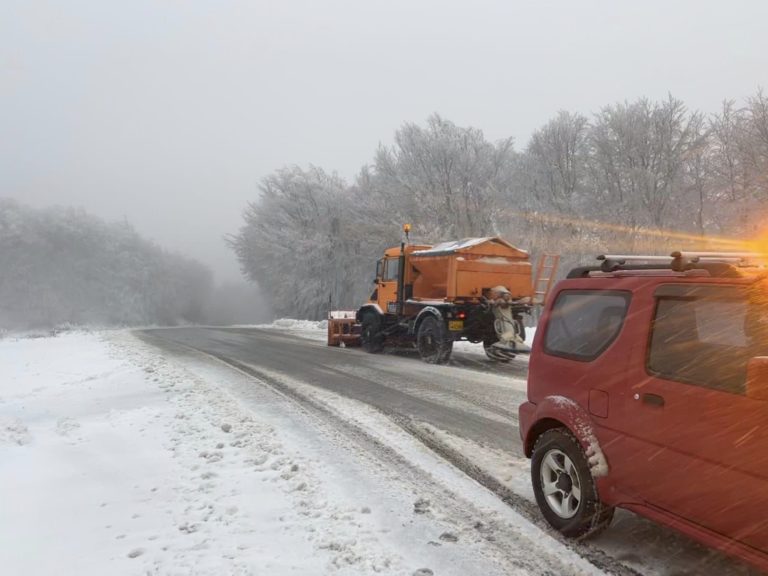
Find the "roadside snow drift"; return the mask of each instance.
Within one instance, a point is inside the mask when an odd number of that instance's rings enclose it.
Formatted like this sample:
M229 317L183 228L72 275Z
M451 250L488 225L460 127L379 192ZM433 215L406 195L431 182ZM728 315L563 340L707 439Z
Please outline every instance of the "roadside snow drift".
M490 509L452 508L456 497L433 484L444 476L449 484L464 483L472 490L484 491L417 446L417 458L427 458L431 472L413 468L414 479L407 481L391 461L378 458L260 381L202 356L164 356L126 331L97 334L66 334L59 337L0 341L0 494L4 495L0 525L0 573L11 575L230 574L307 575L322 574L489 575L541 573L600 574L596 569L553 541L541 544L539 530L523 524L512 527L510 544L499 545L489 527L504 521L489 495ZM405 445L402 437L396 437L392 445ZM516 560L502 563L500 553Z
M148 351L129 334L113 334L106 338L85 333L54 338L0 342L0 363L4 371L0 391L0 490L4 503L0 520L0 563L2 574L248 574L258 567L277 575L320 573L311 542L286 527L300 522L286 484L295 466L269 426L253 420L206 386Z

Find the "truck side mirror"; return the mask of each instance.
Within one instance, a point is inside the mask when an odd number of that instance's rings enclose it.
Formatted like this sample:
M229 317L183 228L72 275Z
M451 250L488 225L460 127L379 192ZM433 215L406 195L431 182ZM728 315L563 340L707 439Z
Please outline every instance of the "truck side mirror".
M746 396L751 399L762 401L768 401L768 356L758 356L750 359L747 366L746 389Z

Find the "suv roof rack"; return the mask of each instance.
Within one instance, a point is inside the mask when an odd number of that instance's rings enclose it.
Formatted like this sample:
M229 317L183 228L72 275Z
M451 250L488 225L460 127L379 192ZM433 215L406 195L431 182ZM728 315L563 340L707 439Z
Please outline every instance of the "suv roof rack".
M611 273L621 271L636 271L669 270L677 272L685 272L691 270L706 270L711 276L728 277L739 277L743 275L740 269L762 265L768 262L768 254L752 252L708 252L674 251L669 256L653 255L640 255L606 254L597 256L597 260L601 261L600 266L585 266L573 268L566 278L578 278L589 277L591 272Z

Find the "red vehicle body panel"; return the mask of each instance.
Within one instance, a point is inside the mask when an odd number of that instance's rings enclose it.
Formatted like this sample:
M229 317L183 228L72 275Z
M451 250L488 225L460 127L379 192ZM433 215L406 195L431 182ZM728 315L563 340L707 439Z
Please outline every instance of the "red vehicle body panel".
M626 508L678 530L706 544L737 556L768 572L768 403L740 395L657 377L648 371L647 360L656 305L655 292L661 285L749 285L754 279L712 278L667 274L617 275L613 277L568 279L559 283L551 295L532 346L528 384L528 401L519 408L520 430L526 454L530 457L537 437L548 428L565 426L578 438L588 456L596 451L603 454L607 469L594 474L601 499L607 504ZM605 290L626 292L629 302L624 322L614 341L593 361L581 361L553 355L544 349L552 307L561 292Z

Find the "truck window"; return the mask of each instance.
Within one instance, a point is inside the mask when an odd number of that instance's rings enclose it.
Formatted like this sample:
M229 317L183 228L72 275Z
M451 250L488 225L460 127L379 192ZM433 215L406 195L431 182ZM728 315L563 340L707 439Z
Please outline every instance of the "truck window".
M398 279L399 275L399 258L387 258L386 263L384 275L384 281L394 281Z
M630 299L629 293L620 291L567 290L560 292L551 310L546 331L544 347L547 354L563 357L579 361L592 361L601 355L617 337L623 325Z
M731 299L721 297L717 299L658 297L647 361L648 372L661 378L736 394L744 394L747 364L750 357L766 352L757 350L748 330L749 322L749 303L734 290Z

